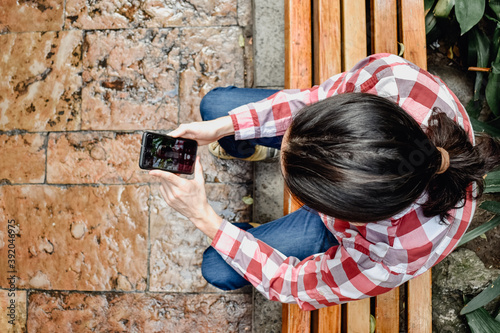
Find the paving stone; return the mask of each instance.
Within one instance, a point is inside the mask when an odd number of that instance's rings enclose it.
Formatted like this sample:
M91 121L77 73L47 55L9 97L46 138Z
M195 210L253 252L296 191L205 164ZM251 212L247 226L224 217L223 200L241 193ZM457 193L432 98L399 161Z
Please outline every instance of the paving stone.
M171 129L176 128L178 121L178 97L177 78L179 66L179 49L176 43L179 33L177 29L138 29L119 31L95 31L86 33L83 56L83 78L85 86L82 93L82 129L103 130Z
M253 179L253 170L254 164L251 162L236 160L228 160L218 159L209 152L207 146L202 146L198 148L198 154L200 157L205 177L206 182L225 183L251 183Z
M243 33L239 27L223 27L221 28L188 28L182 29L181 39L182 43L180 81L179 86L180 108L180 123L200 121L199 106L202 97L213 88L232 85L244 87L244 60L243 55L244 45L238 44Z
M192 0L188 1L168 0L146 0L138 1L130 0L102 1L72 0L66 0L66 27L90 30L99 29L110 29L156 27L201 26L224 25L235 25L237 21L237 0Z
M31 131L58 131L79 129L80 124L81 78L81 55L82 31L65 31L63 32L29 33L0 35L0 47L2 54L0 61L0 131L19 129Z
M279 162L274 162L270 163L257 163L255 166L255 194L254 217L254 222L265 223L275 220L283 216L284 185L284 181L281 175L280 166Z
M166 294L132 293L123 294L119 293L108 294L64 293L53 292L49 293L30 293L29 306L28 331L33 332L128 332L136 333L143 332L151 333L156 332L251 332L251 300L249 295Z
M275 1L255 0L254 5L254 29L255 27L253 43L255 50L255 87L283 87L284 85L284 27L284 0Z
M45 162L46 158L45 145L46 136L39 134L26 134L20 134L10 135L4 134L0 135L0 162L0 182L5 183L43 183L45 176Z
M238 0L238 7L237 11L238 17L238 25L243 27L252 25L253 21L252 14L252 0Z
M131 285L125 289L146 290L147 258L148 204L149 186L77 186L61 187L45 185L28 185L24 186L0 186L0 221L14 219L19 228L15 244L19 280L16 285L21 288L75 290L119 290L119 280L124 286L122 275ZM7 266L7 247L4 241L0 243L0 270L4 271ZM5 231L0 229L0 241L5 239ZM6 279L0 279L0 287L6 287Z
M263 295L256 291L254 291L254 304L253 327L255 332L264 333L278 333L282 331L282 304L278 302L272 301L267 300Z
M47 183L71 184L92 183L118 184L127 183L145 183L154 180L148 174L139 168L139 158L141 146L141 134L106 132L78 132L74 133L50 133L48 145Z
M5 32L47 31L52 31L61 30L63 23L63 14L64 0L2 0L2 4L0 7L0 33Z
M26 308L26 291L18 290L13 291L5 290L0 290L0 307L1 311L0 316L0 331L6 333L22 333L26 332L26 321L27 317Z
M203 252L210 244L204 234L200 231L186 218L167 206L159 192L159 186L152 186L151 214L150 218L151 248L150 271L151 276L150 291L188 292L221 291L208 284L201 274L201 265ZM250 220L251 207L243 202L242 198L250 193L251 189L247 186L228 184L206 184L206 190L208 199L210 204L219 215L230 221L246 222Z

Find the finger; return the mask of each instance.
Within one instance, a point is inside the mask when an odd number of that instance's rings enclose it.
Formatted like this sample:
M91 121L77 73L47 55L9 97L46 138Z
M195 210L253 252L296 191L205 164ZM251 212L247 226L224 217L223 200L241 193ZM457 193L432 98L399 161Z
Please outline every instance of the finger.
M172 137L177 137L181 136L185 134L187 130L186 130L185 126L182 125L180 126L174 130L170 132L169 133L168 135Z
M204 184L205 180L204 179L203 170L199 156L196 157L195 168L194 177L195 181L201 184Z
M158 177L163 180L176 186L182 186L184 179L178 176L173 173L155 169L150 171L149 174L153 176Z

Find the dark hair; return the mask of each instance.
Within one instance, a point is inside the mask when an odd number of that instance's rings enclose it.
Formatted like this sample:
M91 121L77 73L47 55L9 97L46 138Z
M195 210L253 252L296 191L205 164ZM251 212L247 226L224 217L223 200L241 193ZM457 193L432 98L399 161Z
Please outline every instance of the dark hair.
M440 216L445 219L448 211L460 205L462 200L472 194L469 185L475 181L478 186L478 197L482 192L484 174L500 165L500 141L485 136L479 139L478 145L472 145L466 132L444 113L435 110L429 119L426 133L411 116L395 103L388 99L365 93L347 93L334 96L306 107L295 117L288 131L282 153L284 179L290 191L303 203L313 209L330 216L355 222L373 222L392 217L414 203L424 192L428 192L428 200L422 205L425 216ZM448 151L450 158L450 166L443 174L436 174L441 165L441 153L435 147L441 147Z

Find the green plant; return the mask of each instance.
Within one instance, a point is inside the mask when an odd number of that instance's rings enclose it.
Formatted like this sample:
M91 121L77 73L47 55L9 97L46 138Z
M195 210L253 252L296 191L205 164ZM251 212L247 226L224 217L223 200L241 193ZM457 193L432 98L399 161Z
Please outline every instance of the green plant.
M429 44L442 39L447 46L447 57L454 58L459 55L461 64L476 72L475 79L473 97L466 107L474 129L476 133L484 132L496 137L500 137L500 0L425 0L427 40ZM500 332L500 314L494 318L482 307L500 295L500 277L473 299L462 309L461 314L465 315L471 331L484 333L495 332ZM491 220L465 234L458 246L462 245L475 238L483 235L500 224L500 202L492 201L485 201L479 207L495 214ZM485 193L500 193L500 171L489 172L485 179ZM491 112L481 112L485 99Z
M486 121L500 128L500 69L500 0L425 0L426 20L426 30L428 42L432 42L438 39L445 39L450 48L448 52L450 58L454 56L454 50L459 50L460 55L467 55L462 57L464 64L477 70L474 88L474 97L467 106L467 111L476 119L478 116L485 98L493 114Z

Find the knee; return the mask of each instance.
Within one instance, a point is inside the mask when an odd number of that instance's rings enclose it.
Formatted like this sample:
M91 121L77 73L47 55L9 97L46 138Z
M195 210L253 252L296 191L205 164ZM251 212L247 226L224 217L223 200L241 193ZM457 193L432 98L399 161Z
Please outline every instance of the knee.
M204 121L212 120L220 117L221 113L219 109L220 105L223 100L227 99L227 92L234 88L234 86L229 86L227 87L221 87L215 88L208 92L202 99L200 103L200 112L201 116Z
M203 277L211 284L216 287L223 290L232 290L240 288L239 284L241 283L245 284L246 281L224 261L220 255L213 247L209 247L204 253L201 268Z

